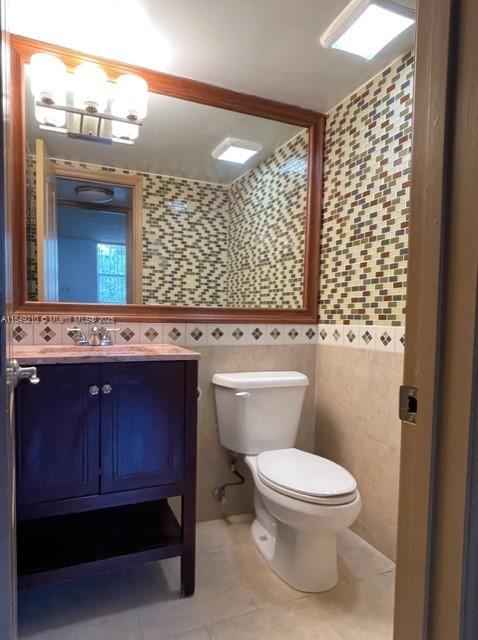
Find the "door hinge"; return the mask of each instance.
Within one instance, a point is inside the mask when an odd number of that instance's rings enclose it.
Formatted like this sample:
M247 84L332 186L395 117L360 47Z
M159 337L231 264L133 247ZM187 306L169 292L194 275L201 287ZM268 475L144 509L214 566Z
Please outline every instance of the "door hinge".
M401 421L413 424L416 424L418 409L418 389L411 386L403 385L400 387L399 402L399 416Z

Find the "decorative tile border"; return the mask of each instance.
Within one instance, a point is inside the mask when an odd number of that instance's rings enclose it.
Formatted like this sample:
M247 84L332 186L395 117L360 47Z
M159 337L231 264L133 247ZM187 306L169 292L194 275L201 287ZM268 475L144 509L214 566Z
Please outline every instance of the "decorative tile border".
M366 350L373 350L393 353L404 353L405 339L404 327L399 326L395 327L380 325L359 325L349 324L345 325L325 324L318 324L318 344L330 346L336 346Z
M277 345L275 346L316 344L392 352L403 352L405 341L404 328L379 325L334 325L330 324L308 325L294 325L276 324L272 325L252 324L239 324L131 323L118 323L112 335L114 344L153 344L168 343L187 347ZM68 329L70 325L65 324L43 323L41 324L15 324L12 331L14 344L71 345L73 340ZM88 334L88 324L84 329Z

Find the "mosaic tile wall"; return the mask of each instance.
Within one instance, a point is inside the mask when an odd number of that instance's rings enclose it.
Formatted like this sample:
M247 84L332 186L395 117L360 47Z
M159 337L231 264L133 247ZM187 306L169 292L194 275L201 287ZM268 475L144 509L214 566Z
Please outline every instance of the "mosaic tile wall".
M143 304L164 304L198 306L224 306L227 302L227 227L229 206L227 189L223 186L181 179L147 175L143 183L144 219L143 250Z
M327 114L325 160L324 201L321 247L321 270L319 322L323 324L362 324L403 325L405 304L412 123L412 102L414 66L413 55L408 53Z
M247 307L259 306L264 307L299 308L303 305L304 246L306 214L308 165L308 131L304 130L277 150L272 156L230 185L230 206L228 240L228 298L232 306Z
M302 306L303 270L303 253L307 190L307 156L308 134L304 132L279 148L262 163L231 185L227 186L61 160L52 160L59 166L93 169L100 172L142 176L144 228L143 241L143 303L148 304L162 304L196 306L232 306L297 308ZM36 277L35 216L34 190L30 191L29 203L28 246L29 299L37 299ZM27 183L34 183L34 156L27 156Z

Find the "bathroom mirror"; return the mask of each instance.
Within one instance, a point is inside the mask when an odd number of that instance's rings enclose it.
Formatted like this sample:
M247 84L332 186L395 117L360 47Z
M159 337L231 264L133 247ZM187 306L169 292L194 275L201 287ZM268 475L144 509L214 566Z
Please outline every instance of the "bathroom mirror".
M22 282L17 282L16 292L22 310L93 311L97 308L119 316L195 318L275 317L284 312L288 319L310 321L316 302L310 286L316 284L323 118L318 114L190 81L102 60L90 60L66 50L15 37L18 112L22 133L22 209ZM52 55L64 65L62 97L51 102L39 102L58 71L48 59L43 90L37 65L38 53ZM141 118L132 120L117 108L121 101L120 86L126 74L144 85L129 84L123 101L140 102ZM102 89L95 85L95 76L83 77L93 61L104 75Z

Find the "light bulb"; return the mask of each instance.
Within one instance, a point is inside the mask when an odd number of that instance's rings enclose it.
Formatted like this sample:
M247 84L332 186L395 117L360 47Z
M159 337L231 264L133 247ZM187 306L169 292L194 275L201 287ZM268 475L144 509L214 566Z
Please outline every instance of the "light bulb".
M65 127L66 123L66 112L64 111L53 109L46 107L39 106L35 106L35 117L38 123L49 126L58 127Z
M113 119L112 124L112 134L114 138L130 140L134 140L137 139L139 132L139 127L138 125L115 121ZM118 101L114 101L111 108L112 116L125 117L123 106Z
M133 74L124 74L119 76L116 82L116 89L114 102L116 115L135 121L144 119L147 113L147 107L148 87L146 81L142 78Z
M40 53L32 54L30 61L30 73L31 91L36 100L45 104L65 104L66 94L66 67L60 59L50 54Z
M104 112L107 106L108 98L108 93L107 76L104 70L95 63L85 62L76 67L73 74L73 84L75 104L78 108L83 109L91 113Z

